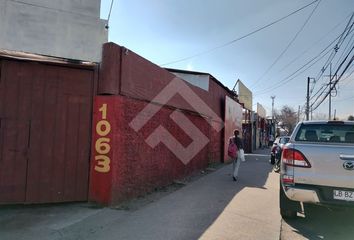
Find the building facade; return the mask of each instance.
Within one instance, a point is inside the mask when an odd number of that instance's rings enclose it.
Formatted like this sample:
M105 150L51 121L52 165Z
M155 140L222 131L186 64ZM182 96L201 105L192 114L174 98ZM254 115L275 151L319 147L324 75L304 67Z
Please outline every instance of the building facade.
M1 0L0 5L0 50L8 50L26 52L71 59L98 62L101 60L102 44L108 41L108 33L105 27L107 21L100 19L100 0L62 0L58 1L46 0L23 0L19 1L9 0Z

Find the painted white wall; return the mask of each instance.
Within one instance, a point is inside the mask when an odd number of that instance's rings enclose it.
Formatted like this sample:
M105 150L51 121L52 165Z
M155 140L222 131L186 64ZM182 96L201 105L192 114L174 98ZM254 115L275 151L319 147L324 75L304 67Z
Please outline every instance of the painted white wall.
M105 28L106 20L100 19L100 0L0 0L0 49L28 52L52 56L81 60L97 62L101 61L102 44L108 41L108 33Z
M209 91L209 80L210 76L205 74L204 75L200 74L192 74L176 72L171 71L173 74L191 84L205 90L205 91Z

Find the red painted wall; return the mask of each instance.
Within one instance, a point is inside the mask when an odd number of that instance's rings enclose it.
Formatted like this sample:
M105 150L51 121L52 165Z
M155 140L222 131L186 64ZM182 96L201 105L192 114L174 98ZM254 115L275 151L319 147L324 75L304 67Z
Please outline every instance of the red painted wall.
M192 139L176 124L169 118L174 109L163 107L141 130L137 132L128 125L135 117L148 103L129 98L122 96L97 96L95 100L94 121L95 126L101 118L101 114L98 110L103 104L107 104L108 113L107 118L111 125L111 133L107 135L110 139L111 150L108 155L111 160L109 172L101 173L94 170L97 163L94 159L98 154L95 148L95 141L100 137L94 129L91 177L90 200L100 202L106 204L114 204L150 191L159 186L165 186L171 183L174 179L179 179L190 174L194 171L207 167L209 160L210 149L214 149L214 155L218 157L219 141L212 140L186 165L177 157L162 143L158 144L155 148L150 147L145 140L155 129L161 125L167 129L174 137L186 147L192 142ZM207 119L200 116L189 113L184 113L202 133L211 139L211 127Z
M203 117L197 113L201 109L195 109L178 93L166 103L154 104L163 106L143 127L135 131L129 124L176 76L128 50L113 43L104 44L103 53L103 61L100 67L98 90L98 96L95 97L94 106L93 136L90 183L90 200L105 204L115 204L130 198L135 197L150 191L159 186L165 186L175 180L191 174L194 171L207 167L209 163L221 162L223 158L224 134L223 130L218 131L212 126L224 126L221 121L224 117L225 96L231 94L211 79L209 83L209 92L186 83L191 90L199 96L221 119L211 119L209 114ZM149 146L146 140L159 126L163 126L175 139L185 147L189 146L194 140L171 119L171 114L177 109L183 113L208 139L208 143L185 165L163 142L154 147ZM95 172L95 166L100 163L94 158L98 155L96 143L100 137L95 128L98 122L102 120L102 111L98 110L107 103L107 119L111 126L111 132L104 136L109 138L110 151L106 154L110 161L110 167L108 172Z
M98 94L123 95L138 99L149 101L153 100L156 95L161 92L164 87L169 84L171 80L175 78L175 75L127 49L119 46L113 43L106 43L103 48L103 61L100 68L100 77ZM186 83L222 120L224 116L224 103L226 95L231 97L230 93L228 92L210 77L209 84L209 92L193 85ZM167 104L174 107L191 111L195 111L182 97L177 96Z
M113 172L120 168L115 168L115 158L114 154L119 154L119 152L114 150L119 142L118 142L114 135L116 131L117 121L114 105L114 99L111 97L105 97L102 96L94 98L93 108L92 139L91 153L90 176L89 200L97 202L106 205L110 205L112 198L112 182Z

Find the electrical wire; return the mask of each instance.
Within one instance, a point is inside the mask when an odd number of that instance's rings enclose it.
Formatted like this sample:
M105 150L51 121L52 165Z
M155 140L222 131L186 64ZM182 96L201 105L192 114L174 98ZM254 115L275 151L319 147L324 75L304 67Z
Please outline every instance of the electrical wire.
M352 18L353 20L354 13L352 13L351 17L348 22L338 41L334 48L334 50L329 57L322 68L318 74L315 78L316 79L320 79L325 71L331 63L341 45L345 39L351 31L352 26L353 28L354 21L351 25ZM348 32L347 33L347 34L344 33ZM344 39L343 37L344 35ZM315 83L316 85L316 82Z
M320 60L332 51L332 45L341 37L343 33L338 36L319 53L314 57L311 59L298 69L289 75L273 85L267 88L258 91L253 94L257 95L262 95L280 87L284 84L289 82L311 67ZM309 66L307 65L312 64ZM300 70L304 69L303 71ZM297 72L301 71L300 73Z
M314 103L319 99L320 99L320 98L325 92L329 86L329 84L326 84L322 85L326 87L322 90L322 91L316 98L313 102L314 102L310 107L312 107ZM313 110L315 110L314 108Z
M350 24L353 18L354 14L353 12L351 16L351 17L346 27L340 36L340 37L337 43L333 49L334 49L330 56L327 60L324 66L319 73L315 79L318 79L314 83L310 90L311 95L313 91L317 82L320 80L323 75L324 72L331 63L335 56L338 50L342 44L349 34L353 31L352 28L354 24L354 21L351 25ZM311 99L319 93L319 94L316 99L315 102L320 98L322 94L326 91L327 87L327 85L324 89L323 88L323 85L320 89L323 89L322 91L320 94L319 92L322 90L317 91L315 95L310 97L312 98ZM349 28L348 29L349 24L350 26ZM341 56L339 59L340 60ZM345 37L344 35L345 33Z
M261 27L242 36L225 43L220 45L201 52L197 53L193 55L176 60L162 64L160 64L160 66L164 66L173 64L181 62L204 55L211 52L216 50L227 46L233 44L258 32L275 24L289 17L306 8L319 1L321 0L315 0L310 3L294 11L289 14Z
M316 78L316 79L320 79L325 71L332 62L332 61L340 48L341 45L346 37L344 39L340 38L338 42L333 49L334 50L324 65L324 66L320 71ZM350 28L349 30L351 29L354 24L354 23L353 23Z
M317 92L313 95L310 97L310 101L311 100L317 96L317 93L318 95L325 86L327 89L328 84L324 84L320 87L322 88L319 88Z
M254 93L256 94L254 95L261 95L267 93L276 89L283 86L284 84L289 82L294 79L301 74L307 70L311 67L328 54L329 54L332 49L330 49L326 52L325 53L324 52L329 46L323 50L316 56L310 60L298 69L291 74L281 80L277 83L276 84L264 89ZM321 56L322 53L324 53L323 55ZM305 69L302 71L300 70Z
M249 87L251 87L255 86L263 77L269 73L269 72L278 62L288 50L293 43L294 43L298 36L303 30L311 18L321 2L321 0L320 0L311 12L301 27L296 33L289 43L287 45L283 51L280 54L273 62L263 74Z
M294 72L288 76L284 78L274 85L256 92L253 94L258 95L262 95L264 94L272 91L283 86L283 84L287 83L294 79L301 74L311 67L320 60L332 51L332 49L329 49L326 53L325 51L333 45L338 39L337 45L342 38L348 28L348 24L350 24L352 18L351 18L346 26L345 30L337 37L324 49L317 55ZM350 27L349 32L350 33L353 31ZM312 93L314 86L313 87L310 91ZM323 53L325 52L325 54L321 56L322 52ZM312 61L316 61L315 62L311 64ZM306 68L302 71L300 71L304 68ZM307 65L312 64L309 66Z
M315 42L309 47L300 54L297 56L283 67L283 68L278 71L281 72L282 72L291 65L295 62L301 57L315 46L319 46L317 45L326 37L342 24L345 20L351 16L353 14L350 14L338 23L329 31L323 35Z
M335 49L334 50L329 57L326 62L324 66L319 73L315 79L314 83L310 90L310 94L311 94L310 100L311 100L315 97L316 97L315 102L317 101L326 90L328 86L326 84L325 87L324 89L324 84L316 93L316 94L312 95L312 93L315 87L316 83L320 81L322 78L324 72L331 63L332 65L332 60L333 60L337 52L341 45L349 34L353 31L351 30L354 23L348 28L349 25L353 17L354 13L352 13L351 17L345 29L340 36L340 37L337 43L333 49ZM347 32L347 33L345 36L343 35ZM321 89L323 89L322 92L321 91L320 93Z
M354 44L354 42L352 41L354 37L354 32L351 37L346 46L341 55L338 59L335 65L336 66L338 65L343 56L347 50L350 44L350 43Z
M114 2L114 0L111 0L111 2L109 12L107 19L106 29L110 28L109 27L109 23L112 10Z
M354 68L353 71L345 77L342 81L343 82L350 78L351 76L351 74L352 76L354 72ZM348 84L351 82L349 81L344 84L343 85L343 86ZM353 64L351 67L354 66Z
M333 83L329 90L319 103L314 107L313 106L316 102L316 101L313 103L311 105L312 110L316 110L323 102L336 86L336 85L340 80L344 74L350 66L354 60L354 54L349 61L345 68L340 75ZM354 47L353 45L353 47L342 62L341 63L337 69L334 75L332 76L331 77L330 81L331 83L335 75L336 77L337 75L337 74L340 69L347 59L352 51L353 51Z
M33 7L46 9L49 10L60 12L67 13L74 15L78 15L90 18L94 18L96 19L97 17L92 16L80 13L81 12L75 12L62 9L54 8L41 5L39 5L22 1L18 0L6 0L9 1L16 3Z

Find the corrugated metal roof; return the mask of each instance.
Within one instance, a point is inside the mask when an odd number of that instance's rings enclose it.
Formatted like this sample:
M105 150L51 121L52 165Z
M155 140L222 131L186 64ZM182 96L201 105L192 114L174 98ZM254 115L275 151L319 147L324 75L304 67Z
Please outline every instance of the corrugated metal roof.
M20 60L27 61L35 61L40 62L55 63L63 65L72 65L91 68L96 66L97 64L93 62L85 62L78 60L72 59L68 59L48 56L31 53L16 51L15 51L0 49L0 57L4 58Z

